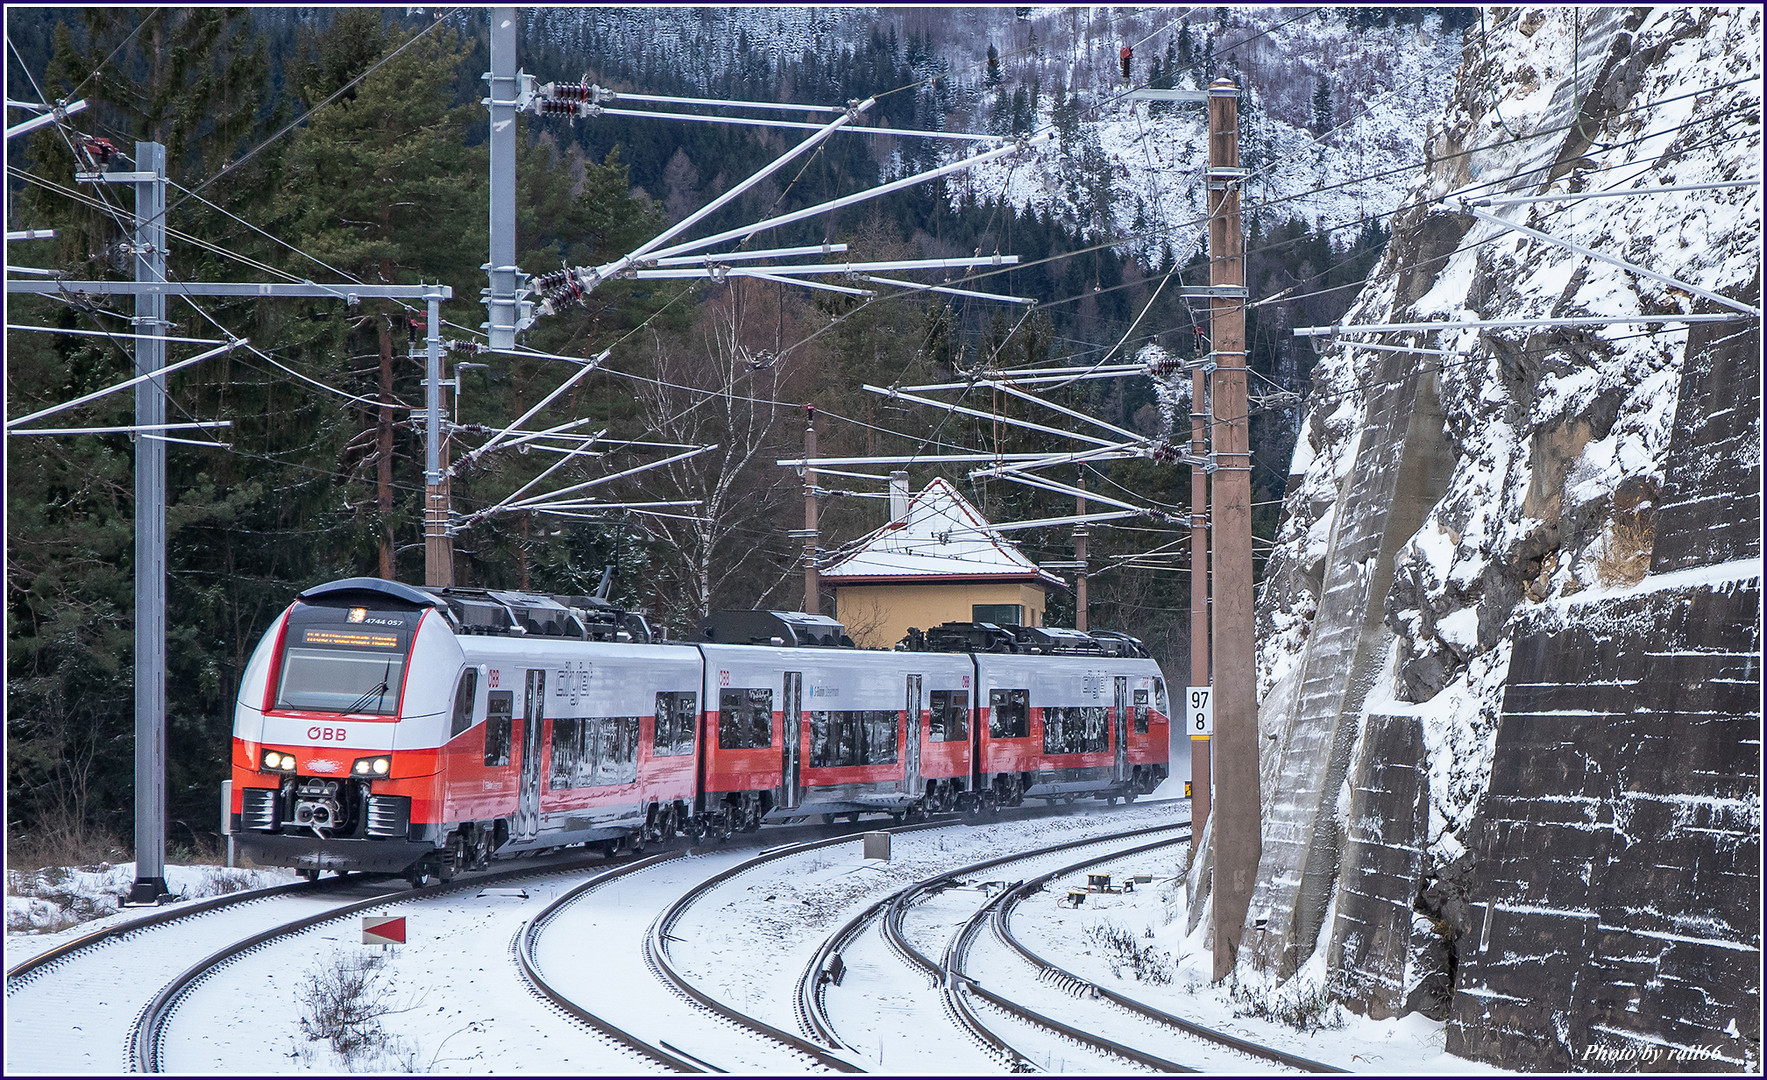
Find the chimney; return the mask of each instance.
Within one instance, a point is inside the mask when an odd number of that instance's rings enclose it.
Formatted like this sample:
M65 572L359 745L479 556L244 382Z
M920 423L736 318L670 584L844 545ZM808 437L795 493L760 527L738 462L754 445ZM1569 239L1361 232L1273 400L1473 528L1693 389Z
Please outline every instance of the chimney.
M898 470L891 472L889 486L891 523L898 525L906 523L910 499L907 472Z

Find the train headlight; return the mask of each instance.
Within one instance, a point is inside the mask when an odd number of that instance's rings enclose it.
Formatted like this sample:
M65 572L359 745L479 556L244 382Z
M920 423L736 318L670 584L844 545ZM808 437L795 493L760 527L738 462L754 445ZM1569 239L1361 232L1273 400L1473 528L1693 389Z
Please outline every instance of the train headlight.
M263 759L263 768L267 770L280 771L291 771L295 769L296 763L294 757L290 754L286 754L272 750L265 753Z
M360 777L372 776L377 777L385 777L390 771L390 756L383 755L378 757L356 759L351 770L353 774Z

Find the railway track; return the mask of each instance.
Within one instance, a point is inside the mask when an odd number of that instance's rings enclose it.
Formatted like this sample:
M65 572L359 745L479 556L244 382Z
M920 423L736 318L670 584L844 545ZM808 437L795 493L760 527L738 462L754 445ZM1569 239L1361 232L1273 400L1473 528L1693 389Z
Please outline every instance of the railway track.
M1197 1067L1178 1063L1121 1040L1108 1039L1038 1013L991 990L966 972L966 961L985 922L1015 957L1032 968L1039 982L1057 989L1073 1002L1099 1002L1136 1020L1134 1026L1147 1031L1151 1042L1163 1049L1174 1042L1202 1042L1242 1056L1238 1061L1210 1054L1209 1072L1245 1065L1244 1058L1306 1073L1340 1073L1344 1070L1221 1032L1146 1004L1073 973L1036 954L1011 932L1011 909L1057 880L1127 856L1180 842L1166 841L1119 852L1105 858L1076 862L1025 881L999 893L973 915L952 942L945 959L948 994L973 994L1007 1015L1032 1023L1117 1059L1165 1072L1195 1072Z
M688 892L657 917L645 939L646 960L660 979L702 1008L739 1027L789 1048L821 1067L845 1074L865 1071L836 1052L845 1048L820 1046L727 1005L694 985L673 963L669 953L670 932L688 910L727 883L771 863L852 840L850 835L800 843L766 851L756 858L715 875ZM950 822L938 821L879 830L897 834L952 827Z
M153 989L180 972L205 941L232 935L250 935L299 915L334 907L337 895L382 887L375 879L352 877L255 889L159 910L78 937L21 962L6 972L7 1012L33 1017L30 1025L8 1025L6 1059L8 1071L115 1071L129 1066L126 1046L118 1041L113 1051L94 1051L85 1031L127 1031L150 1000Z
M68 1067L67 1046L54 1029L57 1022L86 1023L86 1034L73 1034L97 1059L74 1063L91 1070L184 1071L167 1057L168 1036L182 1007L203 1010L209 1001L226 1000L227 989L264 970L261 961L218 980L219 973L279 941L389 905L430 901L497 885L514 885L587 870L604 872L575 886L508 937L502 967L557 1015L594 1034L598 1054L612 1048L625 1069L640 1061L650 1070L721 1072L718 1055L627 1031L586 1009L548 979L537 942L557 914L590 894L688 854L676 852L611 867L601 854L578 854L462 876L451 883L414 891L394 879L350 878L297 883L180 906L89 934L19 963L7 975L8 1007L41 1016L46 1023L32 1025L41 1054L20 1054L17 1042L7 1052L9 1071L59 1071ZM769 864L855 839L865 828L850 824L769 830L768 839L808 836L814 839L778 846L693 886L642 933L642 959L666 986L702 1011L790 1051L812 1070L863 1071L832 1031L807 1038L744 1014L693 984L670 953L670 929L721 886ZM94 1021L120 1035L112 1058L93 1035ZM154 964L119 964L118 943L128 943L130 960L150 952ZM1004 819L1027 819L1058 813L1053 808L1025 808ZM888 830L910 832L949 826L938 821ZM174 1059L197 1045L183 1041ZM508 1003L493 994L475 1000ZM74 978L62 978L70 968L83 968ZM740 847L711 850L733 855ZM215 941L233 942L216 950Z
M182 1004L204 981L255 952L313 930L372 910L380 913L392 907L432 902L445 897L607 867L604 856L576 857L540 865L528 865L465 876L454 881L417 890L400 887L378 895L332 907L302 918L285 921L239 940L211 954L179 973L154 994L131 1025L127 1039L130 1071L149 1073L164 1071L165 1032ZM620 875L682 856L684 851L653 856L597 875L591 884L609 874ZM636 1052L631 1046L590 1025L590 1030L626 1055Z
M1066 842L986 860L925 878L873 903L830 936L801 973L797 988L796 1012L810 1033L828 1046L853 1051L853 1047L842 1039L826 1011L826 990L838 969L836 962L843 950L875 923L893 951L924 974L944 995L946 968L915 945L903 926L907 912L929 895L998 867L1085 847L1181 829L1188 829L1188 821L1142 828ZM981 1025L968 1022L959 1003L954 1009L950 996L943 995L948 1016L975 1039L992 1061L1009 1069L1021 1067L1023 1059ZM1189 841L1188 831L1180 838L1164 840L1163 844Z

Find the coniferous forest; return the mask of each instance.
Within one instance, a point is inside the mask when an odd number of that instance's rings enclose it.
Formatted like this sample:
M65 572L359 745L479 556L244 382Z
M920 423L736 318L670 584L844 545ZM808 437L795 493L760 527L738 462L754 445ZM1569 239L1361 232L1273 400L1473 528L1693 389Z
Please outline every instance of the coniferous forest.
M526 425L607 432L592 460L511 448L466 461L464 455L550 393L574 367L536 357L452 354L456 584L584 594L614 565L613 596L681 638L712 608L802 606L802 480L774 460L800 455L811 404L822 456L1057 449L1060 439L982 418L903 404L860 388L960 380L977 368L1092 363L1159 345L1177 358L1196 354L1207 317L1161 280L1207 283L1195 227L1042 214L960 178L920 186L748 239L753 247L846 242L849 260L1018 254L1020 266L965 286L1038 299L1032 309L920 291L877 301L756 281L609 281L525 335L529 351L609 360ZM167 146L169 277L182 281L440 282L453 288L442 336L479 341L487 246L486 11L480 10L58 7L8 10L8 96L89 101L69 127L130 153L138 139ZM264 628L302 588L352 574L423 581L423 306L406 302L207 298L169 304L170 336L251 342L171 376L168 422L230 421L226 430L181 432L168 446L168 798L173 852L212 845L239 675ZM128 433L9 439L6 450L7 826L9 861L106 857L129 844L133 786L134 446ZM924 13L792 55L708 36L701 49L633 50L595 26L531 22L521 44L524 71L651 94L830 104L876 96L870 126L1012 133L1053 116L1079 192L1109 191L1110 162L1085 152L1089 97L997 59L960 71L936 47ZM518 264L530 275L617 258L786 151L800 133L611 116L574 122L523 117L518 147ZM1349 230L1267 211L1247 216L1247 276L1253 297L1297 296L1248 312L1249 363L1260 387L1305 393L1313 354L1290 330L1336 320L1385 248L1380 216ZM55 228L55 239L9 244L8 261L72 279L131 279L128 187L75 183L77 140L51 126L8 145L8 228ZM8 298L6 412L17 417L127 380L135 363L127 339L13 329L130 332L130 299L72 295ZM1116 565L1183 535L1155 518L1091 529L1090 623L1142 636L1172 678L1186 671L1188 576L1173 568ZM927 139L835 138L703 222L701 234L758 220L938 165L943 144ZM669 512L488 512L547 471L556 487L609 475L673 454L675 446L713 446L711 452L592 489L604 501L698 502ZM1273 536L1300 413L1274 398L1252 416L1254 533ZM1158 435L1165 419L1151 378L1075 382L1050 398L1141 434ZM995 522L1071 515L1073 499L929 464L909 471L915 490L945 474ZM1140 459L1087 468L1087 488L1187 513L1189 469ZM885 522L881 485L824 476L821 548L837 552ZM1192 85L1214 64L1212 31L1201 24L1151 44L1154 85ZM61 415L69 426L127 426L134 398L121 392ZM962 403L992 415L1048 421L1052 414L1013 398L973 389ZM1035 560L1072 559L1069 529L1013 534ZM1294 91L1325 125L1339 88L1321 79ZM1053 598L1050 623L1073 625L1072 593ZM211 347L174 342L171 363Z

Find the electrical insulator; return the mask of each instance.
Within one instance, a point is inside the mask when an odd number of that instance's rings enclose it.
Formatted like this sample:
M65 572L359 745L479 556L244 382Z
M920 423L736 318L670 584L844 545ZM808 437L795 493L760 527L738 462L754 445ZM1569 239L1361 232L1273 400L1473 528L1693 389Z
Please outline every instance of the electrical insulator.
M1131 62L1133 54L1132 47L1128 46L1123 46L1120 51L1120 66L1122 78L1128 80L1131 74Z
M1151 456L1156 463L1167 464L1173 464L1180 461L1184 453L1183 449L1169 442L1163 442L1152 445Z
M577 117L581 111L579 104L573 101L559 100L543 100L536 102L536 112L542 116L562 116Z
M537 290L545 294L562 287L569 280L571 273L565 267L537 278L535 283Z

